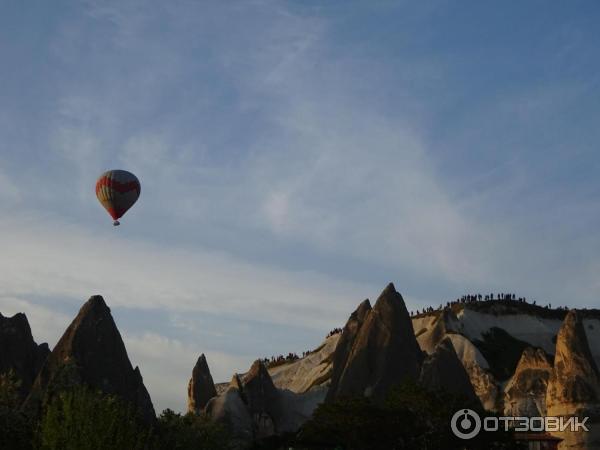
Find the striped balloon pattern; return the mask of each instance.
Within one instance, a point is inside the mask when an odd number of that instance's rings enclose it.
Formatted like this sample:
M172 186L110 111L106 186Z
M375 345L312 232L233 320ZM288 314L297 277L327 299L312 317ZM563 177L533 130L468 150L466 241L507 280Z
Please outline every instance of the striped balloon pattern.
M102 205L114 220L113 225L119 225L118 219L122 217L135 203L140 196L141 188L140 182L134 174L124 170L109 170L101 175L96 182L96 196Z

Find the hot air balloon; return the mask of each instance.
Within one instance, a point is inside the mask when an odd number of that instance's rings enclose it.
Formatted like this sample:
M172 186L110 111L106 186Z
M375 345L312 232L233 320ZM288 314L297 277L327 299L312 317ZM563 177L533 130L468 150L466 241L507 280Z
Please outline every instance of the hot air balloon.
M99 201L111 216L114 220L113 225L117 226L121 223L117 220L124 215L138 199L141 191L141 186L136 176L128 171L122 170L110 170L103 173L98 179L96 183L96 195Z

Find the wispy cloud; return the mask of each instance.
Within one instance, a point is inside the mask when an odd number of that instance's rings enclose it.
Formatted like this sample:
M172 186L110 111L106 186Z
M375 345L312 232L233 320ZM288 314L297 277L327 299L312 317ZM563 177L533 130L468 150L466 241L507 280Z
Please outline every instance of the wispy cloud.
M541 49L531 47L531 39L487 42L459 11L440 4L424 7L335 3L318 6L271 1L234 2L146 2L126 0L81 3L64 14L58 7L47 10L48 26L20 26L41 33L11 35L9 40L37 53L0 48L1 61L26 79L9 79L0 89L7 102L0 105L0 206L5 213L0 222L0 308L31 313L35 338L53 341L84 299L97 292L106 297L159 404L176 395L199 351L214 351L214 371L224 376L235 365L267 353L294 350L272 346L276 334L281 345L310 346L316 341L308 336L341 325L360 300L375 297L387 281L395 281L412 309L447 300L466 291L509 290L555 304L593 305L600 293L597 277L600 243L594 232L598 217L597 157L593 157L598 100L590 57L581 58L576 75L540 68L535 61L560 63L595 49L592 28L578 31L556 57L554 42L562 42L561 33L548 28ZM94 199L94 180L103 170L120 167L133 171L142 180L142 197L117 231ZM168 378L151 346L190 361L175 362L177 378ZM538 10L513 19L526 21L537 20ZM485 23L489 16L475 8L472 13ZM2 18L33 19L6 11ZM517 77L502 64L524 69Z

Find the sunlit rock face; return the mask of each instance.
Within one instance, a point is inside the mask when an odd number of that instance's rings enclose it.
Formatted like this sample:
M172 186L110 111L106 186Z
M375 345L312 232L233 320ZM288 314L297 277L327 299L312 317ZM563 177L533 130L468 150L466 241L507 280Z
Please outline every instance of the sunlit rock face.
M566 315L557 337L553 371L549 380L546 396L547 415L552 416L589 416L588 425L590 432L573 433L568 431L556 434L563 439L562 448L578 448L583 449L600 448L600 376L595 362L592 356L584 328L583 321L577 311L572 310Z
M504 388L504 414L510 416L522 416L529 417L546 415L546 392L549 380L552 373L552 367L546 353L541 349L536 349L528 346L523 352L515 372Z

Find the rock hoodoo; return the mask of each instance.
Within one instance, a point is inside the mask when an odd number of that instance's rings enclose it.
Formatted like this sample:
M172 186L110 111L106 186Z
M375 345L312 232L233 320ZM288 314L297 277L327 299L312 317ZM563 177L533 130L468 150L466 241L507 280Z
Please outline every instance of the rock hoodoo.
M209 400L217 395L214 383L204 354L201 354L196 363L193 369L191 378L188 384L188 412L199 414L205 407Z
M470 381L469 376L454 349L451 339L446 336L435 348L432 354L425 359L421 368L419 383L426 388L434 390L443 390L463 397L473 402L479 403L479 400Z
M133 368L127 354L124 344L108 307L101 296L92 296L82 307L46 360L34 383L30 393L24 405L25 411L36 414L42 403L59 390L82 384L109 394L117 395L135 406L147 421L155 421L155 412L149 395L144 385L139 369Z
M565 318L557 336L556 349L553 371L549 380L546 396L547 415L552 416L569 416L590 417L588 424L589 432L571 433L567 431L556 434L564 439L563 446L570 448L599 448L600 436L600 375L591 353L583 325L583 321L577 311L571 309Z
M274 385L270 376L262 360L256 360L253 364L250 369L243 377L241 381L242 385L242 395L247 405L255 426L255 436L260 438L272 435L281 430L281 422L284 413L281 402L280 394Z
M18 313L11 317L5 317L0 313L0 374L5 374L12 371L20 382L20 395L23 400L26 397L30 390L34 380L42 365L50 352L47 343L37 345L34 341L30 327L26 316L22 313Z
M552 372L552 367L544 350L537 348L528 347L523 352L514 374L504 388L504 413L508 416L522 416L529 417L546 415L546 393L548 382Z
M263 438L289 430L289 426L286 420L286 414L281 393L275 386L262 360L256 360L247 373L242 376L235 374L227 390L222 394L211 399L206 406L207 413L215 420L227 424L235 435L240 438Z
M391 386L406 378L416 380L419 375L420 364L423 356L415 337L411 320L402 297L395 289L391 282L380 295L372 309L368 301L364 301L350 317L342 333L334 354L332 380L327 399L331 400L344 395L365 395L379 401L383 399Z

